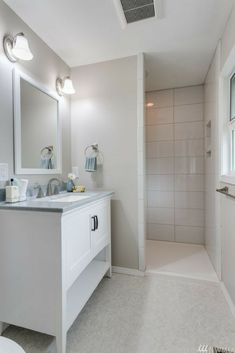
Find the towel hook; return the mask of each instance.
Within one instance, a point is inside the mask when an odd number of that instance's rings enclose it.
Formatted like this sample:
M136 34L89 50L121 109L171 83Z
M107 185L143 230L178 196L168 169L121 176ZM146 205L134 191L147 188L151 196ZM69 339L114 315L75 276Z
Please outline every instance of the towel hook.
M41 156L42 154L42 153L47 152L48 153L49 151L49 153L53 152L54 149L53 146L47 146L41 149Z
M93 149L91 150L96 153L96 157L99 153L98 144L93 144L88 146L87 146L84 151L85 156L87 156L87 152L89 149Z

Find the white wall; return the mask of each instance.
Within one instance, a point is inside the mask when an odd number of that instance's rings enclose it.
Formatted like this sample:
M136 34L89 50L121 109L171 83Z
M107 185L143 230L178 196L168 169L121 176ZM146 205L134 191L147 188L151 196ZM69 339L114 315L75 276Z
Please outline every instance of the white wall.
M144 271L146 266L145 262L146 262L145 256L146 252L145 250L146 228L146 205L147 199L145 190L146 182L146 177L145 172L146 168L145 147L145 111L146 113L145 104L145 57L143 53L139 53L137 59L137 163L138 195L138 242L139 254L138 252L139 260L139 270Z
M0 116L0 163L8 163L9 167L10 177L13 173L13 98L12 93L13 89L12 82L12 74L14 67L22 70L46 86L51 90L55 90L55 81L57 76L63 76L69 74L69 68L18 16L1 0L0 1L0 37L2 38L7 33L15 34L23 31L28 39L30 44L31 49L34 55L34 59L32 61L13 64L6 58L1 45L0 50L0 102L1 111ZM62 107L61 111L63 126L63 170L65 176L71 167L70 158L70 104L68 98L62 98ZM45 184L51 176L40 176L26 176L31 182L38 181Z
M222 253L222 267L221 272L222 280L235 306L235 216L234 218L235 212L235 200L225 196L221 196L221 231ZM235 195L235 186L231 187L231 185L229 185L231 193Z
M113 265L118 266L138 269L138 207L137 164L137 56L91 65L83 66L72 69L72 77L74 85L78 87L77 94L73 96L71 109L72 123L72 166L79 166L80 182L90 189L112 189L115 193L112 203L112 235ZM84 148L93 143L98 143L103 161L96 173L89 173L84 171Z
M230 53L234 46L235 42L234 36L235 28L235 7L234 7L229 19L226 25L224 32L222 36L221 43L221 67L222 69L224 65L229 56Z
M222 253L222 280L234 304L235 304L235 245L234 241L235 227L234 217L235 213L235 203L233 199L228 198L224 196L220 196L221 202L221 231ZM232 65L231 69L235 69L234 52L235 54L235 39L234 35L235 31L235 7L226 26L223 36L221 40L221 71L223 71L225 66L228 66L228 62L231 60L230 54L233 58L232 61ZM231 193L235 195L235 186L227 185L229 188ZM220 116L220 119L224 119L224 116ZM222 184L223 187L226 184Z
M219 101L218 103L220 61L220 46L219 44L209 69L205 82L204 112L205 122L205 136L210 129L210 137L206 138L206 151L208 148L205 159L205 169L206 173L205 184L205 210L206 214L205 231L205 243L208 254L215 269L220 277L220 250L221 246L220 241L220 226L219 217L220 197L215 191L219 184L219 144L218 140L219 132L218 134L219 124ZM209 153L210 149L211 153Z
M154 107L147 108L146 131L147 175L147 239L204 244L204 142L203 119L203 86L194 86L168 90L156 91L147 93L147 101L154 103Z
M29 62L14 63L9 62L4 53L1 45L0 48L0 135L0 163L8 163L10 177L14 174L13 131L13 82L12 75L14 67L22 70L43 84L49 87L50 90L54 90L56 77L59 75L63 76L69 74L69 68L18 16L1 0L0 1L0 36L1 40L6 33L15 34L23 31L28 39L30 44L31 49L34 55L34 59ZM63 142L63 171L65 176L71 167L70 158L70 104L69 100L63 98L61 113L63 124L63 134L62 138ZM40 175L30 176L26 176L32 182L37 181L41 183L46 183L53 176L38 176ZM4 187L6 182L0 182L0 187ZM0 334L3 326L0 322Z
M212 153L211 158L206 158L206 189L207 193L206 202L206 246L211 259L219 275L224 283L226 289L234 304L235 304L235 245L234 241L235 227L234 219L235 211L235 204L234 200L216 193L215 188L221 186L228 186L231 193L235 194L235 186L228 184L221 183L221 170L220 166L221 156L222 128L224 119L226 119L221 109L221 97L223 96L221 90L221 81L222 73L227 70L228 66L235 65L234 59L231 62L231 53L235 54L235 9L234 9L227 24L220 43L218 43L217 50L213 59L206 79L205 92L205 122L211 119L211 141Z

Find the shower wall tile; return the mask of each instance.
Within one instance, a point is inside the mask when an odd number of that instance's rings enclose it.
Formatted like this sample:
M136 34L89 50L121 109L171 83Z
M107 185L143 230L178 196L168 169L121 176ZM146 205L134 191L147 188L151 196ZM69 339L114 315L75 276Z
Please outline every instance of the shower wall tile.
M146 145L146 157L149 158L172 157L174 156L174 143L171 141L167 142L163 141L164 142L147 142Z
M173 124L169 124L165 125L158 125L146 126L146 141L150 142L151 141L173 141L173 137L174 131Z
M200 227L182 226L175 226L175 241L178 242L188 243L199 244L203 244L204 242L204 227Z
M175 208L188 209L204 209L204 201L205 203L204 197L204 193L202 192L175 192L174 194L175 204Z
M173 107L166 107L164 108L150 108L148 111L146 122L147 125L155 125L160 124L173 123Z
M146 164L147 169L147 173L148 175L152 174L156 175L161 174L173 174L174 172L174 159L170 157L168 158L151 158L147 159L147 166Z
M150 207L156 207L171 208L174 203L174 192L172 191L156 191L150 190L152 191L148 191L147 198L147 206Z
M188 123L179 123L174 125L174 134L175 140L182 140L187 139L185 140L192 139L196 139L203 138L204 136L204 126L203 122L192 122Z
M204 156L204 139L198 139L194 140L179 140L174 142L174 153L176 157L185 156L191 157L196 156Z
M155 103L153 108L147 108L146 127L146 144L147 218L147 239L186 242L200 244L204 244L204 140L203 117L203 86L194 86L147 93L147 102Z
M203 174L204 172L204 158L202 157L176 157L175 160L175 174Z
M175 107L174 112L174 122L177 123L188 122L203 121L203 104L199 103L201 104L189 104Z
M200 174L202 175L175 175L175 179L174 177L175 182L174 187L175 191L204 191L204 174Z
M158 207L152 208L148 207L147 210L147 222L149 223L164 224L173 225L174 223L174 209L172 208L166 208Z
M149 102L154 103L154 107L160 108L161 107L173 107L173 97L174 93L172 89L169 90L155 91L147 93L147 102Z
M204 226L204 210L196 209L175 209L175 225L190 226Z
M203 86L193 86L189 87L186 87L174 89L174 104L175 106L180 105L192 104L199 103L203 103L204 98L203 97Z
M173 174L171 175L147 175L147 190L169 191L174 191L174 176Z
M148 223L147 228L147 238L151 240L172 241L174 241L174 225L166 225L158 224Z

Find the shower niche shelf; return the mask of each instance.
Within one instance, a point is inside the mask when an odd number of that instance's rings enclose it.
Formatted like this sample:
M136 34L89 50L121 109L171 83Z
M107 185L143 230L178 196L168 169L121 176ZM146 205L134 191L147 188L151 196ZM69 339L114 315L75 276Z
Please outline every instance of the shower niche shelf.
M212 150L211 147L211 120L210 120L206 123L205 140L205 147L206 157L211 157Z

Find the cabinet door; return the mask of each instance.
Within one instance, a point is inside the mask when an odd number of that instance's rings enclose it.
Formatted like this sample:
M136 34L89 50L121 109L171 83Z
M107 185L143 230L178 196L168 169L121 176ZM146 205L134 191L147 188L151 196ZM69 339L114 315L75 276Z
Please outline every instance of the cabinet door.
M63 243L65 251L64 254L66 286L68 288L76 279L89 263L91 260L92 255L91 250L90 218L90 213L88 208L86 208L70 214L63 217L63 225L62 229L63 233Z
M91 239L92 253L93 257L103 249L110 241L110 200L102 200L91 208L90 216L91 218Z

